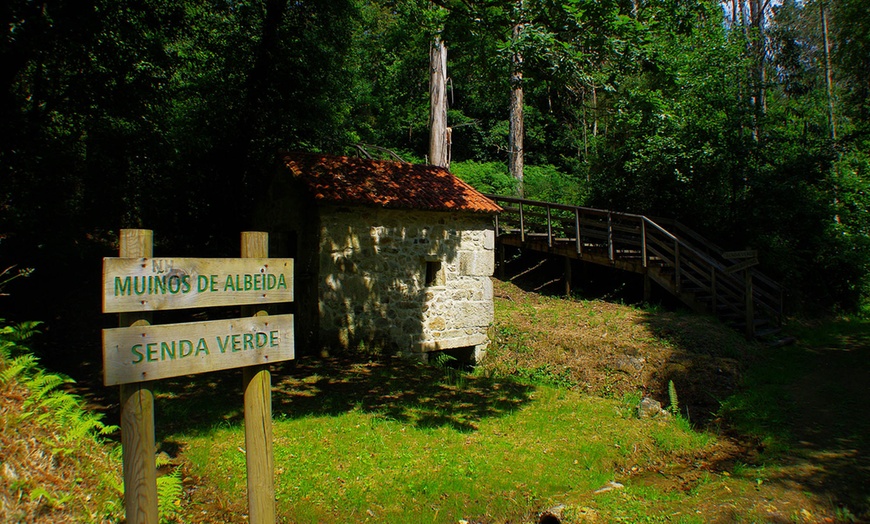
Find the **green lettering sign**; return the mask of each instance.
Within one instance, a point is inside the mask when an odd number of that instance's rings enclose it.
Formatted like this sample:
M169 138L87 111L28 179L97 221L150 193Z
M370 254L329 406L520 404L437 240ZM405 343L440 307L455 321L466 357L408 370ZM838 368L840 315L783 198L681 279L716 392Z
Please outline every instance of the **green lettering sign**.
M135 357L131 364L137 364L143 361L144 357L142 353L142 344L137 344L132 346L131 350Z
M209 350L205 338L200 338L197 344L196 350L194 356L199 356L201 352L206 354L204 355L210 355Z
M128 276L124 278L119 277L115 277L114 282L114 295L117 296L131 295L131 278L132 277Z

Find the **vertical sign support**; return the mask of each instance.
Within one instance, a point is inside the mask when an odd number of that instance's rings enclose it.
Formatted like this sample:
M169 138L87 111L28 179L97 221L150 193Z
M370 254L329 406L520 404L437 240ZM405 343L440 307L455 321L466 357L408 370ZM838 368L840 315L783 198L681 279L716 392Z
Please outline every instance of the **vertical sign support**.
M276 520L274 489L274 478L271 391L271 378L268 365L256 365L243 368L245 435L249 519L250 524L274 524ZM241 236L241 258L268 258L268 232L243 232ZM244 306L241 313L245 316L261 316L269 314L262 306Z
M123 471L126 520L128 524L158 524L158 507L156 482L154 400L150 382L138 382L120 385L121 419L121 437L123 460ZM120 236L120 257L143 258L152 256L153 246L153 234L151 230L135 229L122 229ZM151 321L151 313L121 313L119 323L120 327L149 325Z

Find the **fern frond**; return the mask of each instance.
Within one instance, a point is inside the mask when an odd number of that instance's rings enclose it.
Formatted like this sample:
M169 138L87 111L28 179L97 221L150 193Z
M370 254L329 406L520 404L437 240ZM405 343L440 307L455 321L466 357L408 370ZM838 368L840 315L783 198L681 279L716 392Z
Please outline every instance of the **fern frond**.
M669 403L670 401L669 409L671 413L675 415L679 414L679 402L677 393L675 385L673 380L669 380L668 385Z
M160 453L156 454L155 463L156 461L156 467L159 468L166 466L172 465L171 458L164 452Z
M180 509L181 497L183 493L183 485L180 468L177 468L169 474L157 478L158 506L158 511L161 522L168 522L173 521Z
M34 356L30 354L25 354L14 358L9 363L8 367L0 373L0 380L4 383L8 383L14 378L22 381L21 377L31 374L36 367L39 360Z
M116 425L106 425L101 422L101 426L99 429L99 435L104 436L108 436L120 431L120 426Z
M100 434L104 425L101 421L99 415L95 415L87 412L82 412L80 416L71 418L67 423L66 430L61 439L65 442L72 442L83 438L87 436Z
M10 328L7 335L9 339L15 342L23 342L31 338L35 335L40 333L36 328L43 323L39 321L26 321L8 327Z
M52 393L61 385L70 381L65 376L52 373L47 373L40 371L25 382L26 387L31 390L32 395L27 402L40 402Z

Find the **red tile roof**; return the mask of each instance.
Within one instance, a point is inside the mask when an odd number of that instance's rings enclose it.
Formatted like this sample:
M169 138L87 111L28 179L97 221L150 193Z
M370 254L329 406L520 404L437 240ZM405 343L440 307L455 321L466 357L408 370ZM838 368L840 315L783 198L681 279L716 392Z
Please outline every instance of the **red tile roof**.
M281 163L292 175L305 184L316 200L332 204L375 205L380 207L442 211L464 211L486 213L498 213L502 208L442 167L357 158L304 153L292 153L281 156Z

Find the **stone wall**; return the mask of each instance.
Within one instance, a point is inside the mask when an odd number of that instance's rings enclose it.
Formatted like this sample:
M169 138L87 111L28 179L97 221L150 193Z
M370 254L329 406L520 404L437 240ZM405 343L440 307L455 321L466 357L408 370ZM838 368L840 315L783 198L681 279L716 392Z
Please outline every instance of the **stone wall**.
M493 319L492 275L494 267L494 234L491 216L478 214L399 210L376 208L322 206L320 212L319 315L321 344L353 348L363 344L408 354L424 354L429 351L473 347L479 357L488 344L487 331Z

